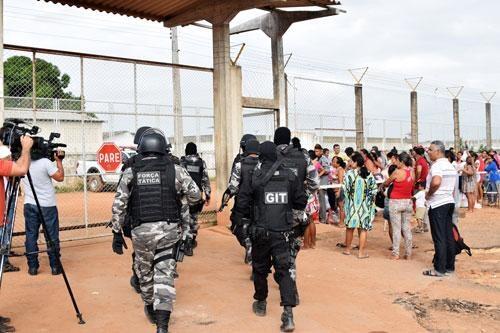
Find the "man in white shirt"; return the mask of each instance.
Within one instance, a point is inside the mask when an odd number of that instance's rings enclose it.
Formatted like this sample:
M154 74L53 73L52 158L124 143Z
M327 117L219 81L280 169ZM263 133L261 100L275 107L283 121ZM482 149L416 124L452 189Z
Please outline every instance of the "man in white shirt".
M435 252L434 259L434 269L423 271L423 275L441 277L448 273L453 273L455 269L455 243L453 235L453 227L452 218L455 204L454 193L456 187L457 175L457 171L445 157L445 147L442 141L433 141L430 146L428 153L430 158L433 163L427 178L427 193L425 197L428 208L432 239L433 239Z
M58 259L60 255L59 246L59 223L55 191L52 180L60 182L64 181L64 169L62 163L64 153L59 151L53 155L56 165L47 158L32 159L29 171L47 228L46 232L53 243L48 253L52 274L57 275L61 274L61 269ZM28 268L29 275L37 275L39 266L38 255L38 239L40 227L42 222L39 212L37 208L35 199L27 177L22 179L25 193L24 210L26 237L25 244L27 254Z

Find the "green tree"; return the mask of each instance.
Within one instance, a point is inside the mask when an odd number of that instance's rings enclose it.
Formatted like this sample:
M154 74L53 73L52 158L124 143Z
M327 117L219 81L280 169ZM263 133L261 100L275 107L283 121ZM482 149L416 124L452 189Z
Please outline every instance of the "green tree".
M32 61L29 57L23 56L13 56L4 61L4 93L6 97L32 97L33 86ZM36 87L36 98L80 99L69 92L64 91L68 86L70 82L70 76L67 74L62 74L57 66L42 59L36 59L35 63ZM16 107L25 106L32 101L13 98L10 102L8 98L6 100L6 106ZM44 108L43 101L37 100L37 107ZM72 106L76 109L76 104Z

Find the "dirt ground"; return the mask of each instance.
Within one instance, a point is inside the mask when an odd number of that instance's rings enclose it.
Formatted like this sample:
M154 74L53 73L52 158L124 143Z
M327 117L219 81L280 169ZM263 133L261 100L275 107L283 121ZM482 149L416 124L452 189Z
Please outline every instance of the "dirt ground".
M421 272L430 266L433 252L429 233L414 235L417 248L411 261L389 261L388 241L383 221L377 218L374 229L369 233L368 246L369 259L360 260L354 255L346 256L334 245L344 239L344 229L326 225L318 225L318 241L316 249L300 251L298 262L298 281L301 303L295 310L296 332L500 332L500 208L484 208L460 220L461 232L467 244L473 248L473 256L459 255L456 274L443 278L424 277ZM130 268L130 251L120 257L111 252L111 238L97 240L63 243L63 262L81 310L87 323L79 326L61 276L51 277L46 256L42 258L40 273L35 277L28 276L25 258L12 258L13 262L21 266L21 272L6 274L0 294L0 314L11 318L18 332L155 332L154 326L148 323L144 315L140 298L129 286ZM279 332L280 319L279 292L271 276L267 316L262 318L254 316L251 309L253 285L249 279L250 268L243 264L242 250L224 225L201 229L195 256L186 258L179 266L180 278L176 281L177 299L171 325L171 332Z

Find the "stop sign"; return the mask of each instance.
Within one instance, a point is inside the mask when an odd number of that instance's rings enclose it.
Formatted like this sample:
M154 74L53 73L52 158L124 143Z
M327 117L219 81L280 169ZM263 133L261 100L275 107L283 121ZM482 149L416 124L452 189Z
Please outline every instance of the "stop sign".
M102 144L102 145L97 152L97 162L100 167L106 172L114 172L120 165L122 161L120 149L112 142L108 142Z

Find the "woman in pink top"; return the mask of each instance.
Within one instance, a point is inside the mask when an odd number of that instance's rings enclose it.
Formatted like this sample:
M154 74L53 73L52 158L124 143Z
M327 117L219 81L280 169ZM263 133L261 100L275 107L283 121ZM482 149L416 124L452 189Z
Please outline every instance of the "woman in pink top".
M405 241L405 259L411 259L412 243L412 237L410 221L413 210L413 204L411 199L413 194L414 182L414 172L412 166L412 160L409 154L404 152L399 155L396 163L398 167L386 181L383 186L389 186L392 182L393 186L389 202L390 221L392 228L392 237L393 241L392 252L392 259L400 259L399 251L402 233Z

